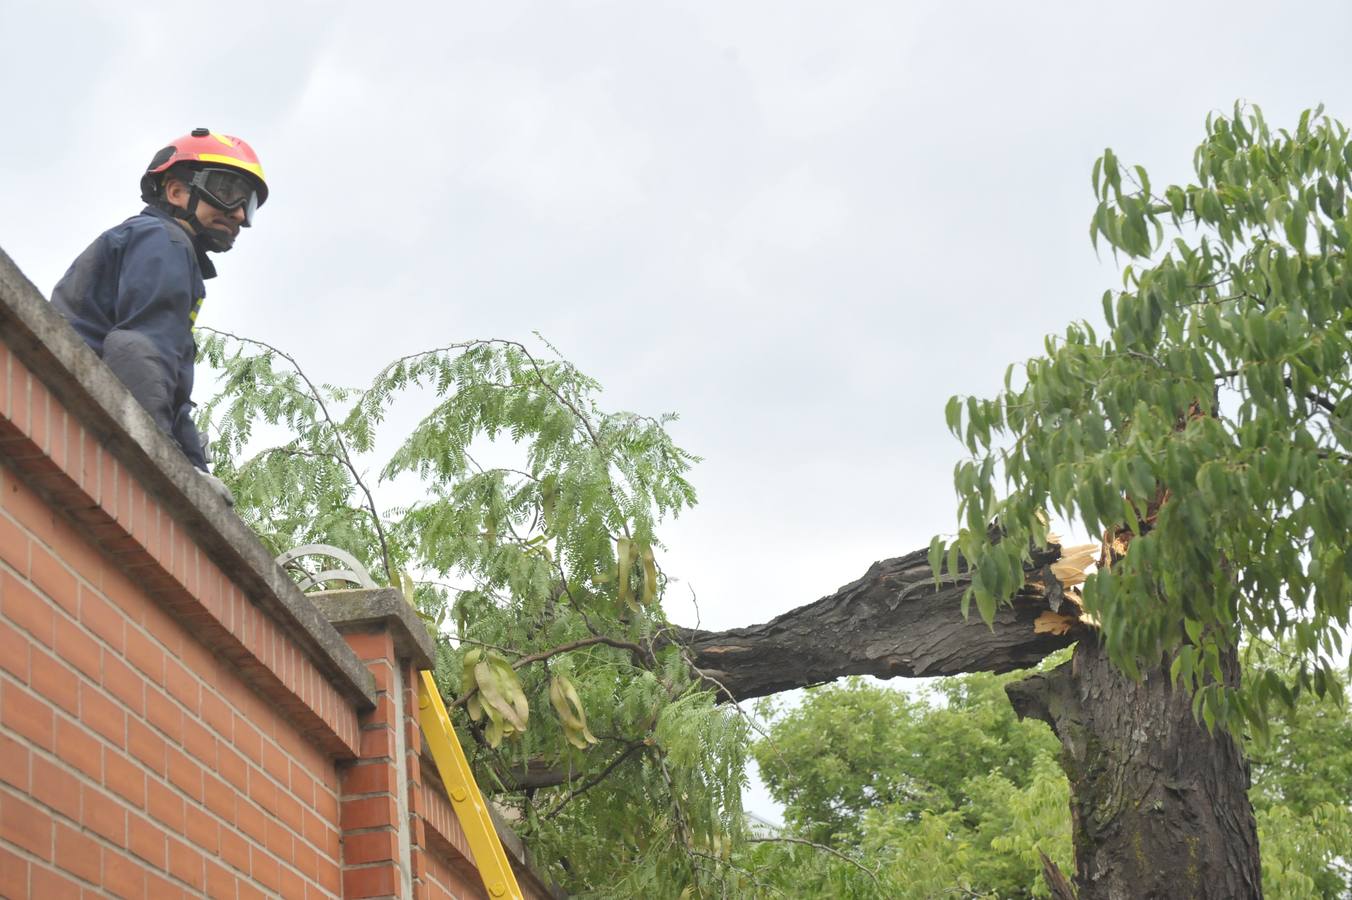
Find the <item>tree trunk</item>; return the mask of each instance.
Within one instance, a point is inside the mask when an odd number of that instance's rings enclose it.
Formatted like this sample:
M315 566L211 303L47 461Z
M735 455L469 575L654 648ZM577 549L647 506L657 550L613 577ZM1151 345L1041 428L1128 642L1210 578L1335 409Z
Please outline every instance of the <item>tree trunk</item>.
M1165 666L1150 670L1139 685L1114 668L1094 638L1080 640L1071 662L1006 688L1017 713L1047 721L1063 743L1062 763L1070 780L1076 871L1075 883L1080 900L1115 900L1129 898L1261 898L1260 865L1256 825L1248 795L1249 769L1239 747L1227 733L1210 734L1193 719L1189 695L1172 689ZM1238 680L1237 658L1226 660L1227 680Z
M1028 583L1011 606L1002 606L992 626L960 616L959 600L967 582L961 574L936 590L924 550L873 564L862 578L817 601L759 625L714 632L685 630L679 635L692 661L728 698L745 699L860 673L881 677L951 675L977 671L1000 672L1034 665L1053 650L1078 642L1072 662L1007 688L1017 713L1047 721L1063 743L1063 764L1071 783L1078 900L1134 898L1213 898L1227 900L1262 897L1255 819L1247 795L1249 771L1240 749L1227 734L1210 735L1192 718L1190 697L1171 690L1166 667L1151 670L1140 685L1114 669L1090 630L1076 621L1078 609L1067 603L1048 567L1060 551L1035 559L1027 572ZM1230 680L1238 681L1238 662L1233 656L1226 663ZM1043 624L1059 624L1069 629L1047 631Z

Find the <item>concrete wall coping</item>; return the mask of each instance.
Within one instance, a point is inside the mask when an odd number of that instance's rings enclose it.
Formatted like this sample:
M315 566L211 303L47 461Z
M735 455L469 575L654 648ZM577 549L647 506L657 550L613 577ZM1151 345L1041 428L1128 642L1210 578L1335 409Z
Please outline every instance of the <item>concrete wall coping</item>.
M416 669L434 669L436 648L426 624L400 591L391 587L372 589L361 589L315 592L307 595L330 623L341 633L374 626L386 629L391 633L397 658L411 660Z
M237 514L209 489L170 437L162 432L115 375L97 357L0 248L0 338L63 404L181 525L197 546L213 560L248 597L286 632L343 695L361 711L375 707L374 678L316 606L276 564L268 550Z

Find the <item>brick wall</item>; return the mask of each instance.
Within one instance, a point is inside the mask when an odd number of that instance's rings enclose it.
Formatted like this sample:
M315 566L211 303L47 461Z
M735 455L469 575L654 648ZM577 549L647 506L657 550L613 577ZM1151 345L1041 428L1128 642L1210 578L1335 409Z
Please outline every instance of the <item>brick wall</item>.
M0 772L1 894L16 897L99 896L101 888L116 896L331 897L339 895L338 775L334 761L301 734L186 627L148 598L142 589L96 554L9 469L0 469Z
M415 686L417 669L429 664L430 638L405 603L380 595L346 600L385 616L332 624L312 599L299 594L237 517L204 487L181 455L0 252L0 897L221 897L485 897L466 847L435 780L424 778ZM528 897L548 894L522 865L519 877Z

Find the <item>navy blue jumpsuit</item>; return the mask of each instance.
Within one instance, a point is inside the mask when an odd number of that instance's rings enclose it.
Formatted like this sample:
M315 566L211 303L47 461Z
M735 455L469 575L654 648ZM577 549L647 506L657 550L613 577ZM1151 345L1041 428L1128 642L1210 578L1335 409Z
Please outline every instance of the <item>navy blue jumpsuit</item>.
M161 428L174 438L190 462L205 472L207 467L203 444L192 418L192 394L196 348L191 329L205 295L204 279L214 277L215 268L187 231L168 214L149 206L139 214L103 233L77 258L53 290L52 304L92 349L109 365Z

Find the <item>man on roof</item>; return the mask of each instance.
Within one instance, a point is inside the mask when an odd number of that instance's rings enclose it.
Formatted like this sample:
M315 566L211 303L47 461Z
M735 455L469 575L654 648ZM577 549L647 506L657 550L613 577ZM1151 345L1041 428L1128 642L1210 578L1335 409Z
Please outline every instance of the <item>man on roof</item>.
M102 234L76 259L52 292L52 304L122 381L161 429L173 437L187 458L227 502L234 502L226 486L208 473L204 442L192 418L192 393L196 347L191 331L205 296L205 281L217 273L207 254L227 252L267 198L268 189L260 162L251 147L239 138L198 128L158 151L139 182L145 210Z

